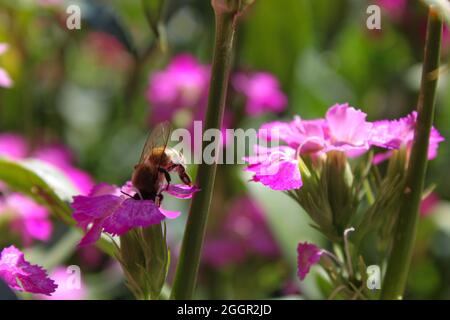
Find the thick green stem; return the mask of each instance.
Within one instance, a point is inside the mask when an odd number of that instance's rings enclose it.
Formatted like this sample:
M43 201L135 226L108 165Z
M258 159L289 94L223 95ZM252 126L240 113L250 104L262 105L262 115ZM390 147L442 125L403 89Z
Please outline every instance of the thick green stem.
M212 197L217 165L203 163L199 166L196 184L202 189L193 198L187 222L173 287L171 297L173 299L191 299L195 288L196 281L204 236ZM216 11L215 43L207 113L204 128L206 130L211 128L220 129L222 124L230 70L235 29L234 21L235 23L236 12L223 12L221 13ZM204 150L208 142L203 142L203 146L202 150ZM217 145L220 141L214 141Z
M442 20L430 9L428 21L421 86L418 103L418 116L413 145L407 171L405 188L400 207L398 223L383 285L381 299L402 299L407 278L414 244L419 216L419 207L422 195L427 165L427 158L430 133L434 117L436 89L437 84L440 53L440 46L442 30Z

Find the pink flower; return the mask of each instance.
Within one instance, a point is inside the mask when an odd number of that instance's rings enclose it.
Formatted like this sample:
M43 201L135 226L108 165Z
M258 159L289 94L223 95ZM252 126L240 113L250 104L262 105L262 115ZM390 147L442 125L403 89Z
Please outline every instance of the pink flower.
M83 300L87 298L87 289L85 285L81 279L72 279L78 275L72 273L65 267L60 266L56 268L51 272L50 277L54 280L57 285L56 291L50 296L41 295L37 295L36 298L46 300Z
M366 114L359 110L357 110L347 104L336 104L327 111L325 119L304 120L296 116L292 122L274 122L263 125L259 133L259 137L269 141L279 139L286 143L292 148L297 150L299 154L324 153L331 151L340 151L344 152L349 156L358 156L369 149L369 144L372 133L372 124L366 121Z
M77 168L72 165L73 161L73 156L71 151L67 147L57 144L53 144L55 145L50 145L41 147L34 151L31 156L54 166L61 170L70 180L82 195L87 195L94 185L94 182L90 175L83 171Z
M259 138L276 142L280 140L289 145L269 148L258 146L254 149L256 155L246 158L250 165L245 169L255 173L253 180L264 184L275 190L286 190L297 189L302 186L298 157L303 154L318 155L331 151L340 151L351 157L358 156L369 150L373 124L366 121L366 114L346 104L336 104L329 109L324 119L304 120L296 116L292 122L274 122L263 125L259 132Z
M299 243L297 248L298 258L298 276L300 280L304 280L304 279L309 272L311 267L319 262L323 251L313 244L305 243Z
M241 242L234 239L207 239L203 251L203 261L207 264L215 268L221 268L232 263L236 264L240 263L244 261L246 257L246 251Z
M33 265L26 261L23 253L13 246L2 249L0 256L0 278L8 284L13 289L20 291L25 291L25 292L49 295L54 292L57 286L47 275L46 271L38 265Z
M388 149L399 149L403 146L410 150L414 141L414 133L417 120L417 112L415 111L407 116L396 120L384 120L375 122L374 125L373 132L370 143L376 146ZM437 152L440 142L445 141L436 128L432 127L430 137L428 151L428 160L434 159L437 155ZM391 151L386 153L378 154L374 157L374 163L379 163L387 159L392 155Z
M0 136L0 156L6 157L16 161L30 157L38 159L54 166L61 170L69 179L81 194L87 194L95 184L89 174L73 166L73 158L72 154L68 148L62 145L57 144L41 146L31 152L26 140L22 136L12 133L2 133Z
M256 145L255 148L255 156L251 156L245 159L250 163L246 169L246 171L254 172L253 181L260 182L274 190L286 190L297 189L302 186L302 181L299 166L299 162L296 155L296 150L287 146L283 146L268 148Z
M25 140L22 136L12 133L2 133L0 136L0 157L5 157L13 159L21 159L26 157L28 152L28 146Z
M58 5L62 3L62 0L38 0L38 4L42 6L53 6Z
M226 219L224 222L224 228L238 236L246 246L250 252L254 252L262 256L269 257L275 257L279 256L280 252L279 248L271 232L267 223L264 211L256 202L249 197L240 197L233 202L230 208Z
M70 150L66 147L62 145L57 144L53 145L50 145L39 148L33 152L31 156L38 159L50 164L56 167L62 171L70 180L81 194L87 195L94 185L94 182L90 175L80 169L76 168L72 165L73 161L73 156Z
M197 109L206 104L207 93L209 84L209 67L202 65L192 56L188 54L181 54L174 58L165 70L153 74L150 78L150 82L147 91L147 98L152 107L152 112L151 123L157 123L172 119L175 113L181 109L186 108Z
M13 82L6 70L2 68L0 68L0 87L10 88L13 84ZM1 55L7 51L9 47L8 44L2 43L0 43L0 55Z
M100 31L90 31L86 36L85 40L83 43L83 51L90 55L94 60L94 62L102 66L114 68L115 72L123 72L129 70L133 62L132 58L124 45L114 36L106 32Z
M77 226L83 228L87 233L80 242L80 246L92 244L96 242L100 237L102 231L106 232L113 235L121 235L133 228L138 227L147 227L151 225L159 223L166 218L173 219L179 216L180 212L167 211L159 207L151 200L137 200L122 193L120 188L103 183L94 187L88 196L74 196L72 206L74 210L73 217L77 222ZM198 188L194 186L189 191L183 187L175 185L169 188L171 195L184 199L191 197L193 193L197 192ZM121 188L124 193L134 196L137 193L130 188L130 182Z
M280 252L279 248L267 224L263 211L254 200L248 197L240 197L233 201L217 233L207 238L203 252L203 258L206 263L216 268L223 267L230 264L242 263L251 254L269 258L275 258L279 256Z
M232 84L237 91L245 95L246 99L246 110L247 114L254 116L267 112L280 112L284 110L287 104L287 96L280 90L278 80L271 74L263 72L257 72L250 74L238 73L233 77Z
M46 241L50 238L52 230L52 224L50 219L50 215L46 208L36 203L27 197L17 193L13 193L5 196L5 200L0 205L0 215L12 215L11 224L11 229L17 232L21 235L24 246L30 246L32 242L34 240Z
M345 152L351 155L358 155L368 150L369 148L369 141L372 133L371 130L373 125L365 120L367 115L363 112L355 109L347 104L336 104L329 109L326 115L326 121L329 132L328 143L329 141L328 150L336 150Z
M86 246L81 248L77 251L77 255L82 262L82 264L90 269L97 269L107 260L108 256L102 251L95 246Z
M51 164L59 168L64 167L70 165L73 161L73 157L72 153L69 149L62 145L58 144L54 144L52 145L48 145L41 147L37 149L32 153L32 157L33 157Z
M431 214L438 204L439 204L440 200L439 196L436 193L432 192L421 201L420 208L420 213L421 217L425 217Z
M325 149L327 143L326 136L326 123L324 119L304 120L297 116L293 121L287 123L277 121L264 124L259 131L259 137L268 141L278 140L279 139L283 141L293 148L297 150L302 154L307 153L314 153Z
M378 0L378 4L394 19L398 19L402 18L406 11L407 7L407 0Z

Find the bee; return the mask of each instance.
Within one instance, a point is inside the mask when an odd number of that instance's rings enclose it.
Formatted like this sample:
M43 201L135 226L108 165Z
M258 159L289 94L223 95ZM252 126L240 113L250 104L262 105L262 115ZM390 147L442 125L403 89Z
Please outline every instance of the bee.
M187 173L184 157L173 148L168 147L168 142L171 132L171 127L167 121L156 126L148 137L145 144L138 164L134 165L134 170L132 176L132 185L138 192L133 198L138 199L153 200L159 206L163 198L162 194L169 186L171 182L171 178L170 173L177 173L183 183L190 186L192 185L191 179Z

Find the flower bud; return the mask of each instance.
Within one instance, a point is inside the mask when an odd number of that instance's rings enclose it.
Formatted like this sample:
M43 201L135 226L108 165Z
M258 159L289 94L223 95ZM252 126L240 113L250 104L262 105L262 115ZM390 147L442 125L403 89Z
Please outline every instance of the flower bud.
M121 241L120 246L120 255L118 258L120 262L126 278L128 286L135 296L140 299L158 299L167 275L169 260L169 251L166 242L165 232L161 224L156 224L144 229L134 229L120 237Z
M317 228L328 238L333 241L341 241L343 232L349 225L350 221L355 215L358 201L353 185L353 175L344 152L332 151L322 158L313 159L303 158L299 159L299 166L302 176L303 186L295 192L295 197L299 203L312 219L315 223Z
M349 226L350 220L356 212L357 202L358 204L357 198L352 187L353 181L353 175L344 153L340 152L328 152L324 169L322 173L322 179L325 179L325 183L327 190L328 200L333 216L334 225L338 234L342 234L345 229Z

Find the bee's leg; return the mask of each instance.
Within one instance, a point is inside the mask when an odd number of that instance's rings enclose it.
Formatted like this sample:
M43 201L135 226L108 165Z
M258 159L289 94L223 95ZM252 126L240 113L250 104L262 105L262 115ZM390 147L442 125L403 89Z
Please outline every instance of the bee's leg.
M160 207L162 201L164 197L162 194L163 193L158 193L155 197L155 203L157 207Z
M163 173L165 177L167 184L166 188L165 189L167 190L171 182L171 178L168 170L164 169L166 168L159 167L158 170L159 171Z
M121 193L131 198L132 198L134 197L129 194L121 190L120 191Z
M173 164L167 168L168 173L169 172L172 171L176 171L178 174L183 183L190 186L192 183L191 179L187 173L184 166L180 164Z
M175 168L182 182L187 185L190 186L192 185L192 181L190 177L186 171L185 167L183 165L177 164Z

